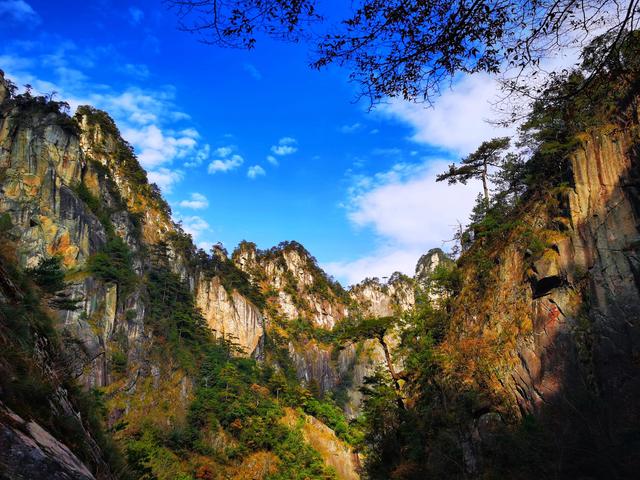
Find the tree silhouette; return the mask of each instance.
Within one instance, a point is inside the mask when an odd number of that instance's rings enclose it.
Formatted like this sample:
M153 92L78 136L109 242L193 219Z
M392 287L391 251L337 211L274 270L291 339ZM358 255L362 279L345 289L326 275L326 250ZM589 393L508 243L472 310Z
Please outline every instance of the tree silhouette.
M459 167L454 164L449 166L449 170L442 174L438 175L436 181L440 181L447 180L449 184L453 184L460 183L465 184L472 179L481 179L483 186L484 203L488 204L489 200L489 190L488 186L489 174L489 167L501 167L504 160L501 154L509 147L510 141L508 137L499 137L482 143L478 149L473 153L462 159Z
M318 69L333 63L350 66L351 79L360 84L362 94L375 103L387 97L431 101L446 81L451 81L457 73L500 72L511 70L515 79L511 88L542 91L543 86L534 87L530 82L518 81L540 72L540 61L561 49L572 46L580 47L589 42L594 32L603 33L610 41L606 47L601 62L613 56L625 31L634 29L640 10L640 0L376 0L361 0L354 2L351 10L336 26L323 29L314 28L317 24L328 23L336 25L333 12L320 12L329 6L317 0L165 0L176 9L183 29L201 34L200 38L204 43L243 48L253 48L260 35L295 41L310 39L317 45L317 56L311 64Z

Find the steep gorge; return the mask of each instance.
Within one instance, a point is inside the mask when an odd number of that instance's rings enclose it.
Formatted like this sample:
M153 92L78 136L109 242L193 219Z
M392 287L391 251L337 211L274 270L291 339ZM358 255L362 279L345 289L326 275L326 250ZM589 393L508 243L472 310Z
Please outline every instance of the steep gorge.
M626 112L625 121L584 131L569 157L571 180L528 199L510 228L474 242L455 264L436 248L419 260L414 279L395 273L386 284L371 278L346 290L327 276L301 244L287 241L266 251L244 241L229 255L219 246L210 255L202 252L172 219L170 209L106 113L82 106L73 118L61 112L64 106L45 98L15 94L0 75L0 346L0 478L180 478L293 478L288 462L310 478L358 478L362 442L344 419L359 419L368 377L393 375L397 388L388 390L403 420L429 433L401 432L411 441L398 465L389 460L382 478L419 478L423 471L442 472L450 478L480 476L486 471L521 478L572 478L584 472L584 464L572 471L571 461L582 454L595 478L627 478L640 464L636 454L638 425L640 297L640 211L637 107ZM65 288L48 290L36 277L45 275L43 260L59 258ZM514 467L504 442L532 457ZM535 423L523 442L512 434L513 426ZM406 346L424 341L425 357L410 357ZM411 323L423 310L428 321L423 331ZM416 366L426 365L432 378L416 378ZM272 430L284 447L274 448ZM537 461L539 470L524 471Z

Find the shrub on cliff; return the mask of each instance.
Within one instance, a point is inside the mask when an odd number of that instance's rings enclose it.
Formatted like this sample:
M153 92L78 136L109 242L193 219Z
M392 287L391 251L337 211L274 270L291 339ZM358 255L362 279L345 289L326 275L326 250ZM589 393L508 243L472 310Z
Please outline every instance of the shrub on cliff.
M136 281L136 275L133 270L131 253L126 243L119 237L115 236L109 240L102 251L91 256L88 261L88 268L96 277L107 283L116 283L121 290L126 291L134 285Z

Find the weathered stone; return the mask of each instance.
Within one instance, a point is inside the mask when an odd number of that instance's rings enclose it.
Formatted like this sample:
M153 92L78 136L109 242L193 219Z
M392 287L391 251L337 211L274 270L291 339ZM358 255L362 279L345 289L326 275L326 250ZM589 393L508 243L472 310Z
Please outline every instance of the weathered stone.
M196 292L196 305L201 309L210 328L218 335L231 339L242 347L247 355L252 354L256 349L264 333L263 318L258 308L236 291L227 292L217 276L211 279L200 276L198 281Z

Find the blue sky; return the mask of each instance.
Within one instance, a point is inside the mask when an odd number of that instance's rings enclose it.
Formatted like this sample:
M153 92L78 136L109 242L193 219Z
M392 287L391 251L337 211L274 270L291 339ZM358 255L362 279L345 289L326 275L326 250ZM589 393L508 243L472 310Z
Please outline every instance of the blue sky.
M465 222L478 190L477 185L448 187L434 182L435 175L483 141L500 133L484 121L493 116L489 102L497 90L493 79L481 76L459 78L432 109L396 101L384 104L369 113L367 101L355 102L357 92L347 79L349 71L335 67L318 72L309 68L309 47L263 40L253 52L202 45L193 35L178 31L176 16L159 0L124 2L109 0L86 1L0 0L0 68L18 84L31 83L39 93L55 92L74 107L87 103L106 110L115 118L125 138L132 143L151 180L160 185L176 216L204 249L220 240L230 251L242 239L254 241L263 249L287 239L302 242L328 272L347 285L368 276L384 277L399 269L410 275L420 254L452 237L456 222Z

